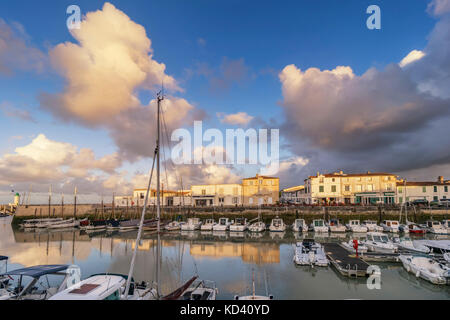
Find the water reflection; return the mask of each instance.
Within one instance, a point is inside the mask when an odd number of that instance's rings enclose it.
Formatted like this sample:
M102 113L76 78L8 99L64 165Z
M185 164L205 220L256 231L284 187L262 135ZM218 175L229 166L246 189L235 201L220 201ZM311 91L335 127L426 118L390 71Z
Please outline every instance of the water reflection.
M385 263L378 264L382 271L382 290L369 290L364 279L351 279L342 276L331 267L326 268L297 267L292 263L293 251L292 244L307 238L312 238L319 242L339 242L348 240L349 234L333 234L295 233L288 231L280 233L273 232L255 233L205 231L187 231L167 232L161 235L163 249L162 262L162 290L167 293L197 272L202 278L216 281L219 288L219 299L230 299L236 294L246 294L250 291L252 273L255 272L257 291L263 293L267 291L278 299L450 299L449 286L436 286L417 278L403 270L401 264ZM10 225L0 225L0 255L10 256L9 269L42 264L75 264L80 265L84 278L94 273L105 272L127 273L133 250L138 245L135 275L135 279L150 281L155 280L156 240L153 233L144 233L143 239L137 244L135 240L138 232L98 231L88 233L75 229L56 231L13 230ZM448 236L427 236L427 238L438 239L449 239ZM351 235L362 238L366 235ZM423 238L410 235L411 238Z

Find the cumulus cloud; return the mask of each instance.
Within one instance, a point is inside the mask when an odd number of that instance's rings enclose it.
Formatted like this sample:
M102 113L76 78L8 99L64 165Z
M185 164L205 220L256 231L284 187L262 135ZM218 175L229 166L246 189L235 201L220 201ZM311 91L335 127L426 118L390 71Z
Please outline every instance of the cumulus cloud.
M154 60L151 45L151 41L147 36L145 29L131 20L127 15L109 3L105 3L102 10L87 13L85 18L81 23L80 29L71 30L72 35L78 43L67 42L56 46L50 53L51 62L66 80L66 86L64 92L60 94L42 94L41 99L43 107L64 118L70 119L74 118L86 124L92 125L106 123L122 112L138 107L140 102L137 96L137 89L154 89L160 87L163 82L167 89L179 90L174 78L165 74L166 66Z
M444 3L434 2L442 16L428 38L428 43L422 51L415 50L406 55L400 65L393 63L380 70L372 68L361 75L355 75L350 66L339 66L332 70L321 70L314 68L303 70L294 65L287 65L279 75L282 86L283 96L282 106L285 116L282 128L290 150L298 155L307 157L310 161L303 170L311 172L343 169L347 171L383 170L396 172L417 170L434 166L444 167L450 163L450 141L439 137L450 136L449 127L444 124L450 121L450 22L449 16L444 14Z
M425 56L425 53L419 50L412 50L407 56L403 58L401 62L400 61L399 66L403 68L404 67L418 60L419 60Z
M239 125L244 126L248 125L248 123L254 119L254 117L249 115L245 112L240 112L233 114L229 114L219 113L216 115L220 118L220 122L232 125Z
M41 72L44 70L46 62L46 55L38 49L32 46L27 43L27 36L22 25L15 23L7 24L4 20L0 18L0 74L9 75L13 74L15 70Z
M89 149L81 149L69 143L55 141L48 139L44 134L40 134L27 145L16 148L14 153L4 154L0 159L0 174L2 178L0 185L4 187L13 184L17 186L23 185L23 189L28 189L28 183L36 184L35 191L44 190L48 188L48 184L55 184L60 185L71 184L73 188L74 181L78 181L79 184L91 184L95 183L95 187L99 187L105 178L105 176L113 176L117 174L116 169L123 164L116 153L99 158L96 158L93 151Z
M427 11L430 13L436 16L444 15L445 14L450 12L450 0L433 0L428 4Z

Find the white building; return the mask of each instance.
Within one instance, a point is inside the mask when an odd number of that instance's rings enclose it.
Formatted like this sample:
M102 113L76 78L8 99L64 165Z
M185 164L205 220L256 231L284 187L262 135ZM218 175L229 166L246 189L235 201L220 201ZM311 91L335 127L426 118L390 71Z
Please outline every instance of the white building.
M192 206L192 199L190 190L171 191L169 190L161 190L161 206ZM137 205L142 206L144 205L147 189L134 189L132 199L133 206ZM156 205L157 200L156 193L157 193L155 189L151 189L149 197L148 204L150 206Z
M401 181L397 182L397 203L403 203L405 202L424 199L430 202L433 201L438 201L444 199L450 199L450 181L445 181L441 175L436 182L414 182L406 181L406 188L405 185L405 181Z
M191 193L194 206L231 206L242 205L242 185L238 184L214 184L212 185L193 185L191 188Z

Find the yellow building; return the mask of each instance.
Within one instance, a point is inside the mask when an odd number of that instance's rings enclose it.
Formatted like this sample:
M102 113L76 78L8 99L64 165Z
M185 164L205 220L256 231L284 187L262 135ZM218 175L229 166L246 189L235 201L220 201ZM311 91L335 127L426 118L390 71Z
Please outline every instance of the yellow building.
M243 203L250 206L255 205L268 205L277 203L279 200L279 178L256 175L255 177L243 179L242 183L243 195Z

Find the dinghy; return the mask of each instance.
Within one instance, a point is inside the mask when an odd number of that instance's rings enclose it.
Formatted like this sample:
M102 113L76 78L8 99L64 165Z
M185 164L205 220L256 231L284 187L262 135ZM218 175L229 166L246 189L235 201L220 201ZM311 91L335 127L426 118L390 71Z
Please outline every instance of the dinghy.
M409 272L423 279L432 283L441 285L450 284L450 269L442 264L427 257L414 256L410 255L400 255L399 259L402 263L405 269Z
M300 265L320 266L325 267L329 265L329 261L327 258L323 248L319 243L317 243L312 239L306 239L302 241L304 242L299 242L296 244L294 256L293 260L295 264Z

